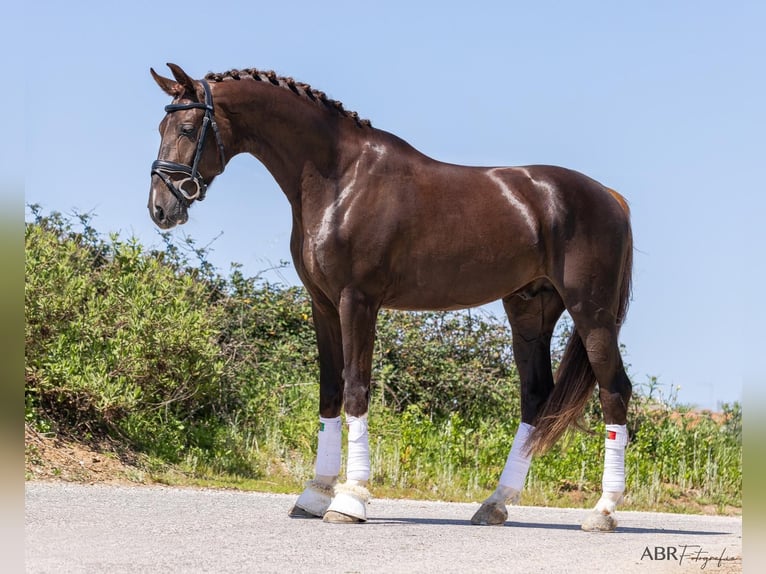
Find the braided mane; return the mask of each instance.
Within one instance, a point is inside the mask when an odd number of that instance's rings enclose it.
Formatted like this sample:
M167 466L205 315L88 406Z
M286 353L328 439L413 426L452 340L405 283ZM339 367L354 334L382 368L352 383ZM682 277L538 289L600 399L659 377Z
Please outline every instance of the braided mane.
M279 76L273 71L262 71L249 68L240 70L230 70L223 73L209 73L205 76L205 80L217 82L246 79L265 82L287 89L300 96L308 99L344 117L352 118L359 127L372 127L369 119L361 119L356 112L346 110L341 102L328 98L324 92L314 89L310 85L296 81L292 78Z

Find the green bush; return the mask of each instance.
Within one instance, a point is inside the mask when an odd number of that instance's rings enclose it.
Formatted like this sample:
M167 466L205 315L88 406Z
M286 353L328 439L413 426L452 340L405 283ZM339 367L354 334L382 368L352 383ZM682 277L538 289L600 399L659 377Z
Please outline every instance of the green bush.
M185 271L180 273L162 263L160 255L147 253L133 240L123 242L114 235L108 243L99 239L86 224L85 233L74 233L69 223L56 213L44 218L37 209L35 222L26 226L26 285L25 289L26 397L28 412L36 410L74 434L109 432L124 437L138 447L172 461L179 461L193 434L195 425L214 415L221 404L219 383L224 364L217 341L219 310L209 305L209 290Z
M435 312L411 313L384 311L379 315L373 378L378 388L379 403L400 412L415 404L431 417L440 420L456 413L469 421L488 417L520 418L518 375L512 358L510 330L492 317L466 313L443 313Z

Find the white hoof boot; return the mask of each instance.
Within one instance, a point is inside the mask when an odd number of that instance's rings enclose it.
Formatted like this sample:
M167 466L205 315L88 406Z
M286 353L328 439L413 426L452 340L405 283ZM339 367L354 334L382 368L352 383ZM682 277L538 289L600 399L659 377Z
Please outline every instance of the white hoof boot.
M306 483L306 487L299 497L294 506L289 512L289 516L296 518L309 517L322 518L331 504L333 493L333 485L327 484L316 480L312 480Z
M615 512L616 507L623 499L622 493L617 493L607 492L602 495L595 508L588 516L581 526L582 530L593 532L611 532L615 531L618 523L616 519Z
M366 507L370 499L370 493L363 485L348 482L347 483L335 485L335 497L324 515L324 522L335 523L359 523L367 521Z

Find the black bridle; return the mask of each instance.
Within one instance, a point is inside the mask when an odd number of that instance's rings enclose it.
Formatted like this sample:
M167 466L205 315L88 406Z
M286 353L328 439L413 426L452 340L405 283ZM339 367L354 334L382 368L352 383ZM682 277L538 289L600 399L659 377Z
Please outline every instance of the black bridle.
M202 155L208 128L212 126L216 139L222 171L225 165L224 151L218 128L214 118L214 110L212 96L209 84L204 80L200 80L205 92L205 103L195 103L170 104L165 107L166 114L178 111L192 109L203 109L205 112L192 165L191 167L179 163L158 159L153 162L151 168L151 174L156 175L163 181L179 202L188 208L195 199L200 201L204 199L207 185L198 171L198 166ZM181 174L187 177L175 182L172 178L172 174ZM191 189L186 188L193 184Z

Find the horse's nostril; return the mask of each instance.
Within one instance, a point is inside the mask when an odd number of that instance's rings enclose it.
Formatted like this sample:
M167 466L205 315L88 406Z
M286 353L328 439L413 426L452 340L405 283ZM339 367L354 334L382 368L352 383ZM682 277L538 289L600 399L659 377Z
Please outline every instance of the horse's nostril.
M164 221L165 217L165 215L164 211L162 207L158 205L155 205L154 208L155 219L159 221Z

